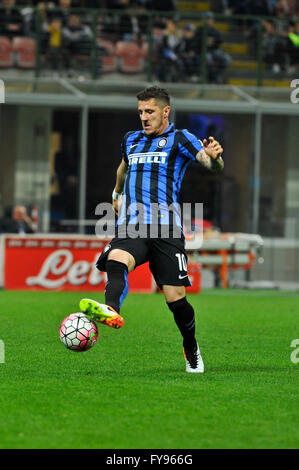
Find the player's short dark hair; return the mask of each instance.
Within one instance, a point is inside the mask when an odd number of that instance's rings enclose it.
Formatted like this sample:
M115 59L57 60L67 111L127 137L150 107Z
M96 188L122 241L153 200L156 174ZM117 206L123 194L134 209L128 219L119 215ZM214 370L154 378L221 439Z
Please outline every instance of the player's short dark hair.
M164 106L169 105L170 105L170 96L168 91L164 88L163 88L156 86L152 86L143 90L136 95L139 102L140 101L147 101L153 98L158 101L162 103L163 103Z

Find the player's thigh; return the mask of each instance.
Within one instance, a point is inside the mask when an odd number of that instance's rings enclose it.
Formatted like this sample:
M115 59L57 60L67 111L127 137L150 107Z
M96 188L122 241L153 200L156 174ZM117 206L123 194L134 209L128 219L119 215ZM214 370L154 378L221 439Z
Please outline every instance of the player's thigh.
M186 290L185 286L179 286L163 285L162 287L166 302L174 302L183 298L186 296Z
M117 261L125 264L128 268L128 272L130 272L134 270L136 263L134 258L132 254L126 251L121 249L115 248L110 251L107 259Z
M179 292L179 287L186 287L191 285L188 275L187 268L187 254L184 245L184 240L180 239L154 239L150 241L150 252L149 263L151 271L155 279L156 283L161 289L165 286L173 286L172 291L177 289Z

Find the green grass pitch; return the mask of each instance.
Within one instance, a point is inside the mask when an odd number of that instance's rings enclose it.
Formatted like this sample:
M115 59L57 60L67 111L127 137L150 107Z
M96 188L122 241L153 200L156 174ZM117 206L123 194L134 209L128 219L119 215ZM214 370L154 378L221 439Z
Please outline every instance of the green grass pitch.
M91 351L80 353L67 350L60 341L58 334L60 323L68 314L78 311L80 297L87 296L103 301L103 294L57 293L0 292L0 338L5 343L5 362L0 364L0 448L45 449L74 448L122 449L279 448L299 448L298 407L299 364L291 362L291 341L299 336L299 295L294 293L257 291L207 290L198 295L188 295L196 310L197 334L206 368L205 374L186 374L180 335L161 294L149 295L129 294L123 306L125 325L120 331L99 324L99 341Z

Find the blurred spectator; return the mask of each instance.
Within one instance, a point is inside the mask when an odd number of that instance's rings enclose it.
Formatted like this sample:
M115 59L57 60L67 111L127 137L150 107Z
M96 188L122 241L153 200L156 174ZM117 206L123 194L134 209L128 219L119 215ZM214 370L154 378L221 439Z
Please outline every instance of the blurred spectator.
M214 24L214 16L212 12L206 12L204 16L207 23L206 27L206 31L207 37L206 36L207 55L206 59L207 61L208 77L208 81L212 83L223 83L224 79L224 74L232 60L229 54L225 53L221 48L222 39L220 33L215 29ZM197 60L201 62L201 57L203 33L203 24L196 31L196 42L197 46L196 49L199 56Z
M25 35L29 37L34 37L36 32L37 20L37 15L42 30L45 24L49 25L48 24L47 9L51 9L55 7L54 2L47 2L39 1L35 3L36 10L32 8L27 8L22 11L24 22L24 27Z
M261 16L265 17L271 15L275 16L275 9L277 0L249 0L247 6L247 13L250 15ZM244 36L246 37L250 51L250 53L253 57L257 57L258 46L259 30L260 23L257 21L248 20L244 22L245 30L243 30Z
M61 67L64 68L68 66L68 62L67 57L66 50L63 43L62 30L62 23L60 17L53 17L49 23L44 23L43 27L44 31L47 35L48 40L47 41L46 52L48 56L51 68L56 74L59 71Z
M34 233L33 227L33 223L30 217L27 215L25 206L17 205L13 209L11 216L5 215L0 221L0 233L17 233L21 235L28 233Z
M287 0L277 0L275 7L274 12L277 17L282 19L288 17L290 14L290 9Z
M58 13L54 14L54 9L57 8L56 2L52 1L44 2L46 1L36 1L34 5L37 9L29 8L22 10L25 22L25 36L36 38L37 29L40 30L40 46L41 54L43 55L49 52L49 47L53 47L49 54L52 68L56 71L57 67L56 62L59 61L60 53L59 38L61 27L61 15ZM60 25L58 28L58 21L60 21Z
M118 40L119 36L118 29L118 18L116 15L106 14L102 14L97 16L97 37L98 39L107 40L114 42Z
M289 62L288 73L290 74L294 74L299 72L299 20L297 21L291 22L288 35L288 46Z
M74 66L74 58L81 56L90 57L92 49L93 41L93 34L91 28L87 25L81 23L81 17L77 14L71 14L68 22L67 26L63 28L62 32L63 38L63 43L66 50L67 64L67 68L70 69ZM99 46L96 46L95 50L96 52L95 56L96 64L96 73L98 77L101 73L101 52ZM68 71L71 75L72 70Z
M98 38L115 42L120 39L119 15L109 13L98 16L97 31L97 36ZM100 8L106 8L109 10L117 9L118 10L126 10L129 4L129 0L105 0L105 6L101 5Z
M19 36L23 35L24 31L24 27L22 14L21 14L19 9L13 8L15 5L15 0L3 0L3 5L5 8L0 11L1 14L0 19L0 35L3 35L11 39L15 36Z
M148 25L148 17L142 14L146 9L136 0L126 0L127 4L127 14L122 14L119 18L118 27L119 39L123 40L124 36L130 35L131 39L140 43L146 38ZM137 12L137 14L133 13Z
M59 0L56 10L54 8L53 12L49 11L48 12L48 17L53 18L60 18L62 25L63 26L67 26L69 19L70 13L70 8L72 7L71 0Z
M89 53L93 37L92 32L90 27L81 23L81 17L77 14L71 14L69 18L68 24L63 29L63 36L68 50L71 55L75 55L81 53Z
M289 51L289 46L290 46L288 37L290 25L290 22L288 17L289 13L289 8L287 2L284 0L278 0L275 8L276 18L277 18L274 22L270 21L264 21L263 24L265 30L263 42L263 52L264 60L268 66L272 68L272 72L276 74L286 70L288 65Z
M181 38L181 31L177 27L177 22L170 18L166 20L166 29L161 38L160 42L158 46L158 64L157 75L159 80L163 82L176 82L181 80L183 76L183 66L178 54Z
M289 12L290 16L294 17L298 17L299 15L299 4L298 0L287 0L288 5L289 9Z
M178 53L180 59L182 63L183 75L186 80L196 81L199 79L198 74L199 69L197 61L196 47L195 36L195 26L192 24L186 24L183 29L182 37L179 44Z

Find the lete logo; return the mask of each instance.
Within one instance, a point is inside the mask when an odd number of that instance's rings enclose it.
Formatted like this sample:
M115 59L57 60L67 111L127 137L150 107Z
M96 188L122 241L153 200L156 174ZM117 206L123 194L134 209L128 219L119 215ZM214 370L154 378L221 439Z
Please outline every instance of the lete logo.
M54 252L46 258L40 270L39 274L35 277L30 277L25 280L28 286L41 286L50 289L58 288L66 284L67 282L73 285L81 285L87 282L93 285L99 284L105 280L105 276L100 273L95 266L95 262L99 255L96 256L94 262L90 263L84 259L73 263L73 255L69 250L61 249ZM52 278L56 275L56 279Z

